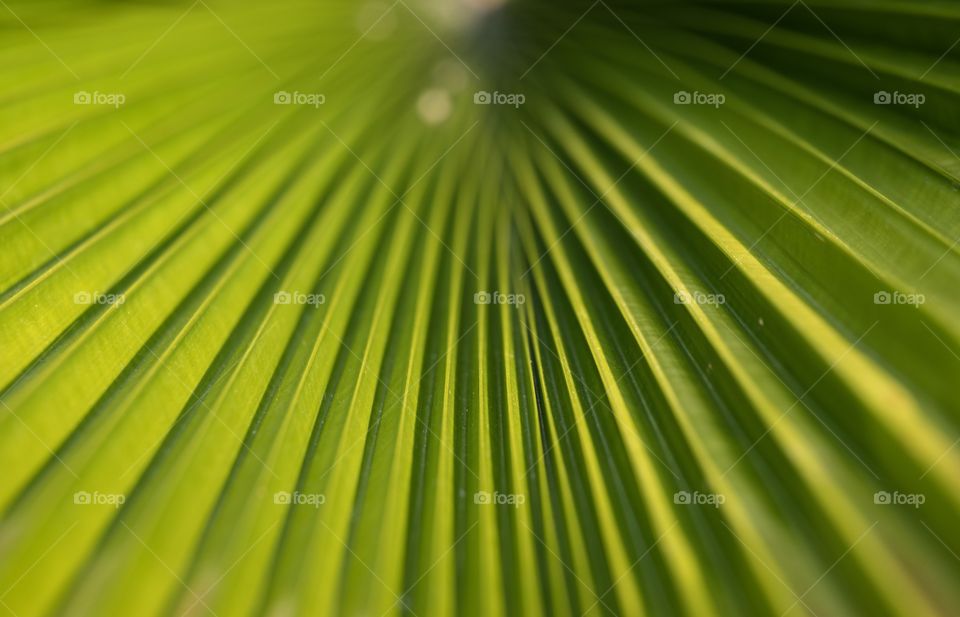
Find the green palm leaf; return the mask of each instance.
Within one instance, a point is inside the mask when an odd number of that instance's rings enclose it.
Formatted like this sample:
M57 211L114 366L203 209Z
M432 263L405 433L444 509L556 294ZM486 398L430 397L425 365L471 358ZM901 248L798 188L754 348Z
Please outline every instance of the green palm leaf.
M960 60L960 6L934 1L467 2L83 3L6 1L0 10L0 246L0 613L12 615L250 615L953 615L960 611L960 412L954 386L960 371Z

